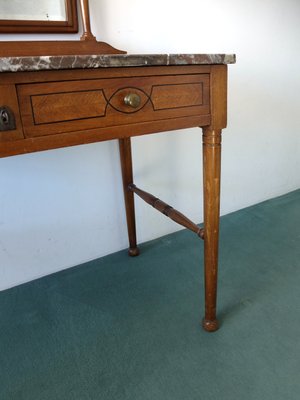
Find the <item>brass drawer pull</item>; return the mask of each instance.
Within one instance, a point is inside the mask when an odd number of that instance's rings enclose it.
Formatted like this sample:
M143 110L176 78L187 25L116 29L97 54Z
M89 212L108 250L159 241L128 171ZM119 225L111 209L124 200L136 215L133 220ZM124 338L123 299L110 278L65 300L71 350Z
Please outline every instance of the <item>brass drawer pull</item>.
M124 104L129 106L133 108L137 108L139 107L141 103L141 99L140 96L135 93L128 93L124 98Z

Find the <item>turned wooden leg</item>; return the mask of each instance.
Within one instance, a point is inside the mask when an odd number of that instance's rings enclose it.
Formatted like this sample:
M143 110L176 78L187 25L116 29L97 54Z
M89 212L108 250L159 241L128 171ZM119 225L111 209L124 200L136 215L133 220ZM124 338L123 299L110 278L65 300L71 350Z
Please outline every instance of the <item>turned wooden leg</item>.
M129 248L128 252L130 256L136 256L139 254L139 250L137 246L136 239L135 211L134 206L134 193L128 188L133 182L132 156L131 151L131 138L126 138L124 139L119 139L119 145L120 155L122 174L123 184L124 196L126 211L127 227L128 231L129 243Z
M220 202L220 177L221 155L221 130L208 128L203 128L203 174L204 196L204 257L205 279L205 316L203 320L203 328L207 331L211 332L218 329L218 322L216 318L217 284L218 254L219 224Z

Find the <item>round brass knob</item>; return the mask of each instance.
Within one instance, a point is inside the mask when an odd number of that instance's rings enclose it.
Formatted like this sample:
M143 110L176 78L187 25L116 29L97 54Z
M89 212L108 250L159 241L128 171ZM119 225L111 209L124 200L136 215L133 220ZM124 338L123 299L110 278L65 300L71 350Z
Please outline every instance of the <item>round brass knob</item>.
M140 96L135 93L128 93L124 98L124 104L129 106L133 108L137 108L139 107L141 103L141 99Z

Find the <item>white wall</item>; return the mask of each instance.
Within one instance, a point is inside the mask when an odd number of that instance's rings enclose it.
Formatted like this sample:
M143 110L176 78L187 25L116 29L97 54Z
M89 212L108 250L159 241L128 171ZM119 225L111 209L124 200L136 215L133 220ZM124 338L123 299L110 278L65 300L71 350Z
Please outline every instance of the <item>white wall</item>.
M300 76L299 72L300 4L299 0L205 0L165 1L151 0L90 0L92 26L97 38L132 53L183 52L236 52L238 64L229 66L229 124L223 135L222 215L295 189L300 187ZM0 290L21 283L127 247L126 229L117 141L108 142L0 159ZM133 139L133 145L136 183L160 197L198 222L202 221L201 129L190 129L184 131L153 135ZM179 229L177 225L137 200L137 224L139 241L143 242ZM61 34L58 38L71 38ZM8 35L2 35L4 40L8 40ZM9 36L14 40L20 36Z

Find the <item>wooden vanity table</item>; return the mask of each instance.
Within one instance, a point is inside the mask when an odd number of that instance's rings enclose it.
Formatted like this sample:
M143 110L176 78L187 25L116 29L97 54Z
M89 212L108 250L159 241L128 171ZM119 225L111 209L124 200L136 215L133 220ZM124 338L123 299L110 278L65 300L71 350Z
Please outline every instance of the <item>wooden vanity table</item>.
M128 55L113 49L104 54L85 53L80 51L76 54L54 54L52 47L44 47L44 56L41 49L30 55L20 49L18 56L18 45L12 45L12 49L6 53L2 50L0 60L0 156L4 157L57 148L115 139L119 140L129 240L129 255L134 256L138 255L136 236L134 208L134 193L172 219L195 232L204 241L205 263L205 315L202 326L208 331L214 331L218 328L216 312L220 182L221 130L226 127L227 65L235 62L235 56L219 54L171 55ZM186 217L165 203L134 185L133 176L130 138L134 136L200 126L203 132L204 202L204 229L200 228ZM89 32L89 26L85 26L85 30Z

